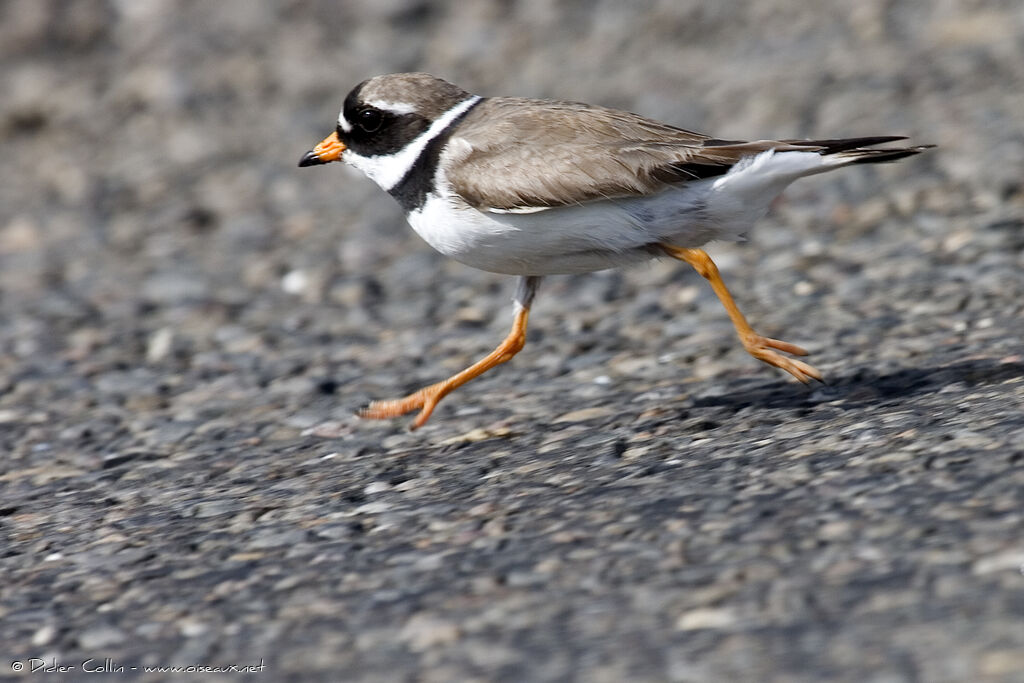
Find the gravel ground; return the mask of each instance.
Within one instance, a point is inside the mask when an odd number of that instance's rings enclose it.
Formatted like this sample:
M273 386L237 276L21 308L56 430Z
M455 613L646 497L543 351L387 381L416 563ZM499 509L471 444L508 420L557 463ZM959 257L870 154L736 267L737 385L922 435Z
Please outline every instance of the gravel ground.
M438 2L375 0L272 3L8 0L0 5L0 165L0 653L0 678L34 658L73 668L63 676L76 680L89 657L140 678L146 665L265 666L232 679L383 681L1024 681L1024 185L1024 18L1018 0L911 3L865 0L826 11L796 0L725 2ZM297 158L328 132L347 89L371 74L426 69L483 94L555 96L622 107L724 137L823 137L902 133L940 149L894 165L852 169L800 182L744 243L711 247L727 280L759 332L806 345L830 383L809 390L745 355L706 283L676 262L544 282L523 354L445 400L425 429L409 434L405 421L360 423L352 410L438 379L491 349L510 324L513 280L471 270L434 254L405 226L397 206L368 181L339 167L297 169Z

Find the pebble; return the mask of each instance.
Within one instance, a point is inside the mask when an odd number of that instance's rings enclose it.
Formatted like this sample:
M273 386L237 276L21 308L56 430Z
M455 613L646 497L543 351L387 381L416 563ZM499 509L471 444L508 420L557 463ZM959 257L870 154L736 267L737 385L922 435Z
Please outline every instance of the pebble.
M457 625L448 621L429 614L419 613L412 616L401 629L399 637L402 641L406 642L413 651L420 652L453 643L460 637L460 631Z
M89 629L79 634L77 638L78 643L84 652L95 653L104 649L120 645L126 640L127 636L123 631L115 627L109 626L98 626Z
M207 518L211 518L234 513L242 508L242 502L235 500L212 500L201 502L195 505L192 510L192 515L200 519Z
M36 647L42 647L50 644L55 638L57 634L57 628L52 625L45 625L34 632L31 639L32 645Z
M281 287L286 293L294 295L302 295L309 285L309 279L306 273L300 270L293 270L286 274L281 281Z
M246 547L255 550L263 550L287 546L292 546L301 542L305 539L306 535L304 531L296 529L269 529L267 530L258 530L247 542Z
M364 494L369 495L377 494L389 491L393 489L392 485L382 481L375 481L369 483L364 489Z
M583 422L609 416L615 413L611 408L598 407L582 409L565 413L553 419L553 423L572 422Z
M182 636L189 638L194 638L202 636L208 633L210 629L208 625L202 622L193 620L186 619L178 622L178 629Z
M1004 571L1013 571L1019 573L1024 574L1024 548L1019 549L1013 549L979 558L974 562L971 569L974 575L982 575Z
M153 363L164 360L169 354L172 349L174 340L174 330L168 327L163 327L153 333L149 340L147 345L146 356L147 361Z
M737 618L732 610L723 608L700 608L683 613L678 618L675 625L677 630L688 631L707 629L725 629L731 627L737 622Z

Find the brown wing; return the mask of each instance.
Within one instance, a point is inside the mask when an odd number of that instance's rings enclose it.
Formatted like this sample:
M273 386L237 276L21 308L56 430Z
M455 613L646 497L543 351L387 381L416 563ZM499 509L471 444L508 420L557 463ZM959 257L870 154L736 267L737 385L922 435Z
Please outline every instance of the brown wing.
M579 103L511 98L494 98L483 101L463 120L451 148L459 161L446 174L455 191L475 208L511 211L563 206L601 199L650 195L672 185L726 173L740 158L769 149L816 149L806 143L769 141L741 142L725 141L663 124L629 113Z

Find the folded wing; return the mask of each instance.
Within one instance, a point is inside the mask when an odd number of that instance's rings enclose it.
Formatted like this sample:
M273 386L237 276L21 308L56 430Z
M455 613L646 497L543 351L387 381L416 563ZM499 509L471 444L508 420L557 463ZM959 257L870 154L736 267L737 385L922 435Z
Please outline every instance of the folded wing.
M484 211L524 213L599 200L651 195L678 184L723 175L742 159L768 150L811 152L845 158L843 163L868 163L894 160L919 152L922 148L864 150L870 146L903 139L895 136L825 140L783 140L735 141L723 140L653 121L635 114L578 103L494 97L482 103L464 121L449 150L461 162L450 167L447 178L453 188L469 205Z

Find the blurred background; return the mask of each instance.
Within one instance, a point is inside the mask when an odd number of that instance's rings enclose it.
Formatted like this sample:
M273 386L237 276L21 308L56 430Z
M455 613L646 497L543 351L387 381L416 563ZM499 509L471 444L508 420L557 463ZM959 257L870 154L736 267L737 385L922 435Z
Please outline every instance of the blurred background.
M511 680L1010 680L1020 673L1019 482L997 468L932 480L927 468L965 447L983 450L976 467L1009 467L1020 442L1024 211L1024 11L1019 0L700 1L130 0L0 0L0 437L7 588L0 593L1 649L20 656L110 654L150 663L266 658L280 675L365 680ZM723 138L809 138L902 134L939 149L890 166L853 168L797 183L744 243L710 248L756 329L808 347L834 387L803 395L744 355L717 300L694 274L674 263L544 281L525 353L442 404L427 429L409 436L403 422L357 423L355 407L433 381L491 349L509 325L513 279L472 270L433 253L406 225L396 204L368 180L340 165L299 170L298 158L330 132L348 89L373 74L428 70L476 93L580 100L628 110ZM787 496L814 478L788 459L823 448L860 463L818 496ZM613 474L646 483L618 497L594 488ZM749 469L701 470L757 451ZM425 502L371 508L388 494ZM895 470L909 489L874 487ZM445 562L444 545L468 553L456 568ZM780 498L792 514L758 512ZM860 518L836 511L849 495ZM896 441L923 455L890 455Z
M895 200L905 213L927 200L965 212L1019 195L1022 159L1021 11L1015 1L868 2L813 8L786 0L759 2L555 2L548 0L467 3L390 0L253 4L240 0L211 3L151 0L5 1L1 5L3 183L0 189L0 283L8 306L25 300L40 313L124 316L152 316L197 301L230 307L263 295L340 304L361 293L368 272L404 298L425 295L416 308L454 305L433 299L441 269L476 288L501 280L442 262L406 228L394 203L364 179L339 167L299 171L297 157L331 130L343 97L354 84L374 74L411 70L432 72L475 92L574 99L619 107L726 138L826 137L900 133L943 148L899 169L861 169L794 187L787 198L802 215L776 214L774 224L812 228L816 240L831 241L846 205L870 204L877 213ZM280 279L294 271L286 293Z

